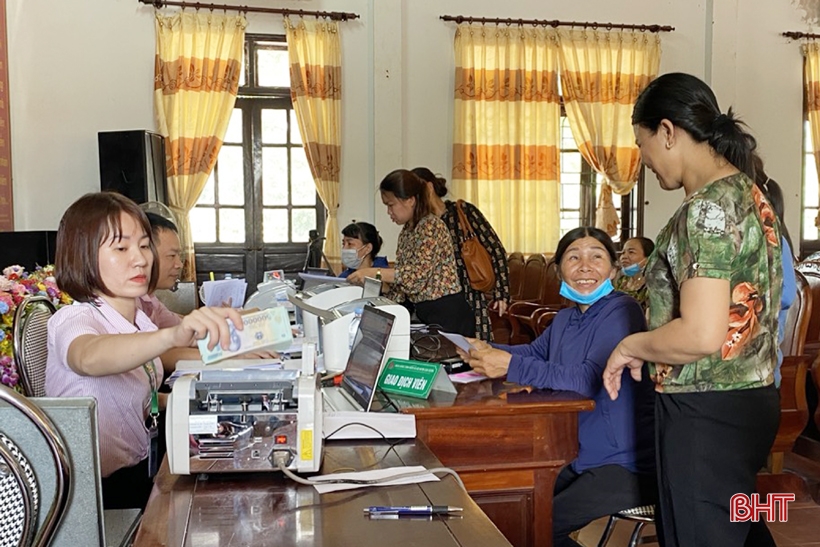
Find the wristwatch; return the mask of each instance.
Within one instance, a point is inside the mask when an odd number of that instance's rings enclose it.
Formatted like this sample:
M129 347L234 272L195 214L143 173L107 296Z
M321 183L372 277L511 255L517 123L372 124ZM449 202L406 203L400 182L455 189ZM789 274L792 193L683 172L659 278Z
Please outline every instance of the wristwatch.
M377 280L381 280L382 278L381 271L382 270L378 269L376 271L375 277Z

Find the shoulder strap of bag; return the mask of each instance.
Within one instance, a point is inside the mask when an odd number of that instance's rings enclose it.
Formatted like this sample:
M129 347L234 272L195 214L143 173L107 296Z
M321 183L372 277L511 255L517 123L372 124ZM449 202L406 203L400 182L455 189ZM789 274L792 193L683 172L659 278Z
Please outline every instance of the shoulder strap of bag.
M459 199L456 203L456 207L458 215L461 228L466 238L470 238L474 237L474 234L472 228L469 223L463 209L463 205L464 201Z

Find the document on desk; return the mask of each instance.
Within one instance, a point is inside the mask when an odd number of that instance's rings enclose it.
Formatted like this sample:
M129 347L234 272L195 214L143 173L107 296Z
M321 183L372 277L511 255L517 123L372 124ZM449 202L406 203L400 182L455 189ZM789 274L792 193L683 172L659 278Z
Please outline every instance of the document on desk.
M225 280L206 281L202 284L201 291L201 296L205 305L212 307L227 307L240 308L244 305L247 286L247 282L243 279L223 279Z
M440 331L439 330L439 334L447 339L460 349L467 353L471 350L476 348L464 337L460 334L455 333L451 333Z
M356 483L340 483L314 484L315 489L321 494L337 491L377 486L389 486L440 481L438 477L431 473L425 473L426 468L422 466L406 466L355 472L336 473L310 477L314 481L324 481L351 480L360 481ZM369 483L371 481L414 472L419 474L417 475L374 483Z
M306 281L311 281L315 283L322 283L343 282L347 282L346 278L342 278L325 275L314 274L303 272L299 272L298 275L300 278Z
M463 384L477 382L488 379L485 375L472 371L467 371L448 375L449 379L454 383L459 383Z

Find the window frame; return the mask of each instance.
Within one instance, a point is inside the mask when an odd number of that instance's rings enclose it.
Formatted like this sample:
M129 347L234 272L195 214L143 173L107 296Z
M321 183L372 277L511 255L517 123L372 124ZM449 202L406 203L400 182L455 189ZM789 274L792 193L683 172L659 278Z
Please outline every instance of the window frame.
M213 175L215 179L213 204L198 204L194 207L214 210L216 242L198 242L194 244L197 262L197 282L206 281L212 272L220 277L226 274L246 278L251 287L262 281L264 271L278 269L293 272L301 270L308 254L308 241L292 241L292 215L294 209L310 209L314 207L294 205L292 201L291 162L288 162L288 202L286 206L266 207L263 202L263 179L262 153L265 146L262 141L262 111L266 109L282 109L287 112L288 136L285 149L304 148L303 144L293 145L290 140L293 118L290 114L293 108L290 87L259 87L256 61L257 50L266 49L265 43L286 43L285 35L245 34L244 85L240 86L234 108L242 111L242 148L244 204L240 206L220 205L219 200L219 173L215 165ZM245 242L219 242L219 212L221 208L242 209L244 213ZM264 243L263 217L265 209L287 209L289 223L288 242ZM317 193L315 206L316 216L316 231L324 233L327 213ZM228 146L240 144L226 141Z

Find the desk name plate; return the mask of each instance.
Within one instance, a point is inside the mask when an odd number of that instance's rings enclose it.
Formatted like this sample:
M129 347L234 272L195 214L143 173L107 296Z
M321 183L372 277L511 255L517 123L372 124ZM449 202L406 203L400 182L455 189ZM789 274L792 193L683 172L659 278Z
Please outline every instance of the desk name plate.
M427 399L433 390L455 393L456 390L443 368L440 364L419 361L390 358L386 364L378 382L378 387L387 392L415 398Z

